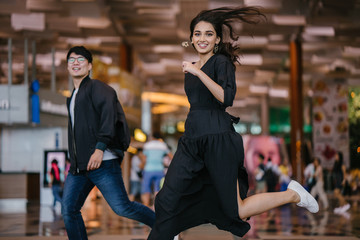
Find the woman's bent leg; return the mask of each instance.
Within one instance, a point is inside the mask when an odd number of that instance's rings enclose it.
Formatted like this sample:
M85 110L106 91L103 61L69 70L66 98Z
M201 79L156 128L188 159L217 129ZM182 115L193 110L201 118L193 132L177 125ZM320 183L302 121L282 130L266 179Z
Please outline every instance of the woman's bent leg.
M240 218L245 219L251 216L257 215L269 210L283 205L289 203L297 203L298 206L307 208L309 211L314 213L318 211L318 205L316 201L300 184L295 181L291 181L289 185L287 190L282 192L276 192L256 194L245 199L241 200L238 193L239 214Z
M295 203L299 202L300 198L298 194L294 191L290 189L285 190L287 191L279 192L259 193L246 198L243 201L238 193L239 217L242 219L246 219L249 217L260 214L267 211L285 204L290 203Z

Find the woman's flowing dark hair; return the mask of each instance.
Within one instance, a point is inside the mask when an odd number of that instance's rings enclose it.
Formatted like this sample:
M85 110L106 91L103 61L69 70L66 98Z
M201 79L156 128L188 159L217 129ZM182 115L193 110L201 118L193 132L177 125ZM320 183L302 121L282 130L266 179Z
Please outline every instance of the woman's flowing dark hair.
M237 45L233 46L232 42L234 42L238 39L239 35L233 30L232 24L239 22L244 22L250 24L255 24L259 23L261 19L266 19L266 16L260 12L260 10L256 7L231 8L227 7L218 8L209 10L205 10L201 12L191 21L190 28L190 40L192 40L193 32L196 24L202 21L208 22L212 24L217 34L220 38L220 42L218 45L218 52L226 56L230 59L233 64L236 62L240 63L238 59L240 49ZM224 42L226 38L230 38L229 43L228 41Z
M333 169L336 170L341 171L343 163L343 153L339 151L337 152L338 158L339 161L335 161L334 164Z

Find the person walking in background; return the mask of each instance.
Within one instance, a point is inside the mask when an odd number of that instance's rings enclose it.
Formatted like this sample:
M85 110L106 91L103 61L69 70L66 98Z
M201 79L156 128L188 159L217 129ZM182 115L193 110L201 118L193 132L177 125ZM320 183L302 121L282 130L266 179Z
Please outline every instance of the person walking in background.
M88 239L84 222L80 211L91 190L96 186L100 191L114 212L118 215L138 221L152 227L155 219L155 214L151 209L137 202L131 202L128 198L124 184L120 165L125 151L130 141L126 120L121 106L118 100L115 90L106 84L98 80L91 79L89 73L92 68L92 55L89 50L82 46L74 46L67 53L67 69L73 80L74 88L71 97L67 99L67 106L69 115L68 128L68 143L71 166L65 182L62 205L62 214L69 240L83 240Z
M315 169L315 175L314 173L315 182L316 182L311 191L311 195L315 197L318 195L323 204L323 208L326 209L329 207L328 199L324 190L324 186L323 169L319 158L315 157L313 161L313 162Z
M311 192L312 188L315 184L315 179L314 175L315 173L315 167L313 161L309 162L311 163L308 163L304 170L305 186L308 191Z
M279 178L280 190L280 191L284 191L288 188L287 187L291 180L292 172L292 168L288 161L289 160L285 158L281 164L280 164L278 168L280 176Z
M334 188L333 192L335 197L338 201L339 205L340 206L334 209L334 213L338 213L339 214L344 213L348 210L350 209L350 204L347 202L342 194L342 191L345 184L346 174L346 167L343 162L343 156L342 152L337 152L335 156L335 161L332 169L332 173Z
M143 149L142 148L138 148L137 152L131 159L130 183L130 192L129 197L130 201L134 201L137 196L141 196L141 189L143 173L144 166L146 161L143 153Z
M264 156L261 154L259 154L258 157L259 164L255 170L254 172L255 176L256 185L255 190L256 193L262 193L266 192L266 188L265 173Z
M70 160L67 156L65 159L65 163L64 178L64 183L66 179L70 169L71 163L70 164Z
M144 205L151 206L151 196L153 193L154 198L160 189L160 185L161 181L164 176L164 157L170 152L167 145L161 138L159 133L155 132L152 137L152 139L144 144L144 145L145 165L143 172L142 190L142 194L141 198Z
M56 202L59 202L61 205L62 199L62 185L60 168L59 168L57 159L53 159L51 163L51 168L50 172L51 182L50 184L51 186L54 199L53 204L53 208L55 208L56 204Z
M312 212L318 212L318 205L315 199L296 181L291 181L287 190L283 192L261 193L247 197L248 185L248 175L244 167L244 153L242 136L235 131L233 124L239 120L225 111L227 107L232 105L236 93L235 64L238 60L238 49L237 34L232 27L236 24L257 23L264 15L255 7L233 8L224 8L201 11L190 23L190 41L197 53L199 59L195 62L183 61L182 68L185 75L185 91L190 104L190 110L187 116L184 135L179 139L178 146L165 178L164 184L155 199L156 221L147 240L169 240L186 229L205 223L211 223L222 229L241 237L248 232L250 226L246 219L251 216L256 215L287 203L296 203Z
M277 188L279 181L279 176L280 174L278 166L272 163L272 159L270 158L269 158L265 166L265 172L264 176L267 188L267 192L274 192L278 189Z

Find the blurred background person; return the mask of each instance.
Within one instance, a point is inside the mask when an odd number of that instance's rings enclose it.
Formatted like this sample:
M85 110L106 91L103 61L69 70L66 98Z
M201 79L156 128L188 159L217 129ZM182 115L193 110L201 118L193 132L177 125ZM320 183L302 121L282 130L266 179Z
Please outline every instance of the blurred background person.
M279 182L280 171L279 170L278 165L274 164L273 163L271 158L269 158L265 166L265 172L264 177L266 182L267 192L273 192L277 191L277 186Z
M59 202L61 205L62 199L62 184L60 174L61 174L60 169L58 165L58 161L55 159L53 159L51 163L51 167L50 174L51 179L50 186L51 186L54 199L52 208L53 207L54 209L56 205L56 202Z
M143 152L145 156L145 164L143 172L142 191L141 199L144 205L148 206L152 206L152 194L154 198L160 189L160 185L161 181L164 176L164 157L170 152L168 147L166 143L161 139L160 133L155 132L153 135L151 140L145 143L143 148Z
M64 179L64 183L65 181L67 176L69 172L71 164L70 161L70 160L66 155L65 164Z
M313 161L313 162L315 169L315 175L314 173L315 182L316 182L311 191L311 195L315 197L318 195L323 204L323 208L326 209L327 209L329 205L327 196L324 190L324 186L323 169L319 158L315 157Z
M142 148L138 148L137 152L131 159L130 183L130 192L129 197L130 201L134 201L137 197L141 197L141 187L142 181L143 171L145 164L145 157L143 153L143 149Z
M286 191L287 188L289 183L290 183L292 174L292 168L287 159L284 159L280 165L278 169L279 169L280 177L279 176L280 191Z
M255 190L256 193L262 193L266 192L266 188L265 173L264 157L261 153L257 156L259 157L258 162L259 160L259 164L255 170L254 175L255 173L255 179L256 183Z
M256 193L257 183L256 172L261 160L265 167L270 158L272 165L279 166L284 159L287 158L287 154L286 150L282 149L281 144L282 139L272 136L263 135L261 136L248 136L244 137L244 142L245 158L244 162L248 173L249 179L249 187L250 191L255 190ZM262 183L260 181L260 188Z
M310 192L311 192L312 188L315 184L315 180L314 176L315 172L315 167L312 159L306 166L304 170L304 180L305 184L304 184L306 189Z
M339 214L344 213L348 210L350 209L350 205L345 199L342 191L345 185L346 177L346 167L343 163L343 155L341 152L337 152L335 156L335 161L332 169L332 173L334 188L333 192L335 197L338 201L339 205L340 206L334 209L334 213L338 213Z

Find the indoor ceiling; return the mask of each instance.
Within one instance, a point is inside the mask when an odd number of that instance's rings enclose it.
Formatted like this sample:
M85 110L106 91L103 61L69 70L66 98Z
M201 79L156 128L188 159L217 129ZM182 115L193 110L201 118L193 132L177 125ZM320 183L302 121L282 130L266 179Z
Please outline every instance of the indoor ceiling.
M201 10L225 6L260 6L268 19L254 26L238 26L242 33L239 42L242 52L240 59L242 65L237 67L237 83L238 89L234 105L242 114L242 120L254 121L254 106L259 106L261 96L269 96L269 105L281 105L288 104L288 91L290 81L289 66L289 42L296 37L302 39L304 95L311 94L311 80L318 77L333 76L350 79L350 84L358 84L360 78L360 0L223 0L219 1L211 0L32 0L0 0L0 55L1 64L6 62L8 38L12 38L13 48L14 64L23 62L24 39L35 40L37 53L42 55L49 67L51 48L55 46L57 62L57 89L68 88L68 80L64 66L66 50L73 45L86 45L96 54L107 57L115 64L120 64L119 44L124 44L132 49L133 68L132 73L142 80L145 90L171 93L184 94L181 64L182 60L197 60L193 47L183 48L181 42L189 40L189 22ZM45 86L50 85L50 68L43 67L41 84ZM6 75L6 64L2 64L2 73Z

